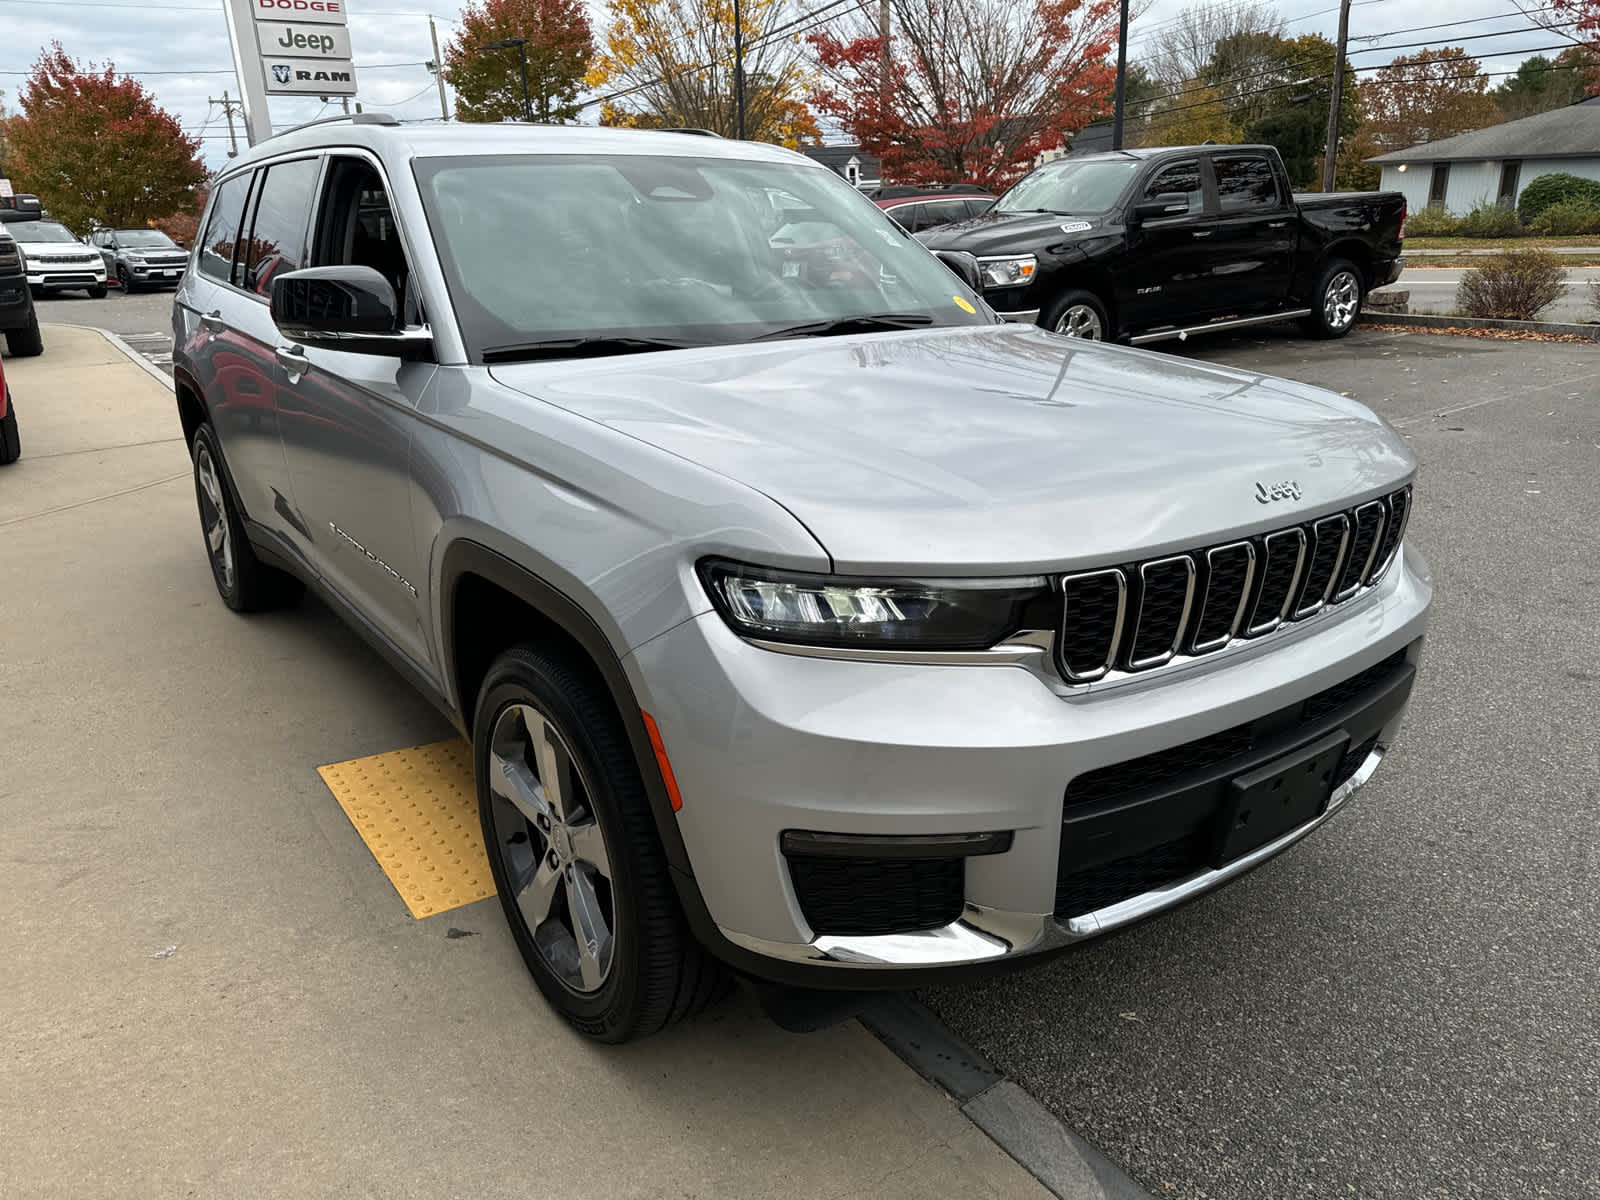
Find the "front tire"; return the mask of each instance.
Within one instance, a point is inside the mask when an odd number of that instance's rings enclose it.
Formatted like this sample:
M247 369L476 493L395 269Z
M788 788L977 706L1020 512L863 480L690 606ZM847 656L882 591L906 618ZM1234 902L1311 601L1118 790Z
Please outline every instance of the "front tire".
M116 268L116 274L119 288L126 294L131 295L134 289L133 281L130 273L124 265L118 264Z
M599 1042L620 1043L654 1033L703 1008L725 990L726 973L694 939L678 904L639 770L621 722L606 696L583 664L526 644L506 651L491 665L481 688L473 722L475 770L483 834L498 892L511 933L535 982L550 1004L578 1031Z
M1082 340L1111 340L1114 334L1107 310L1100 298L1087 290L1073 289L1066 292L1041 314L1040 326L1066 336Z
M1347 335L1358 320L1364 295L1364 282L1359 268L1345 260L1333 259L1326 265L1313 292L1312 314L1300 322L1307 335L1321 339L1336 339Z
M37 356L43 352L43 342L36 311L30 311L28 323L21 328L7 331L6 336L7 350L10 355L17 358Z
M107 293L107 287L103 284L87 289L87 294L90 299L98 300L106 297Z
M6 415L0 419L0 465L5 465L16 461L20 456L20 438L17 418L14 403L8 395Z
M214 432L207 423L197 429L191 449L197 500L208 559L219 595L229 608L239 612L263 611L292 604L299 599L305 587L299 580L261 562L248 541Z

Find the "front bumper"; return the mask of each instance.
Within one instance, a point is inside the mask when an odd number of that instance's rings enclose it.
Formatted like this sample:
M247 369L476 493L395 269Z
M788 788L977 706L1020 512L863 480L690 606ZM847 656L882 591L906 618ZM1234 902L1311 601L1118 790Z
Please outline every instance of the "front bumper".
M186 270L186 264L136 264L131 262L124 264L135 281L142 283L166 283L177 284Z
M1079 776L1272 717L1403 652L1411 664L1418 658L1432 587L1421 559L1409 550L1380 586L1348 608L1184 667L1076 690L1052 683L1037 663L952 666L825 659L761 649L736 638L715 614L705 614L641 646L632 657L685 800L677 819L708 920L746 968L795 982L796 972L821 986L866 986L1049 951L1144 918L1236 878L1326 822L1373 773L1400 726L1412 676L1407 666L1402 687L1331 714L1365 753L1322 813L1247 854L1084 911L1058 912L1058 881L1093 830L1064 816L1065 788ZM937 927L871 933L818 931L809 924L781 843L786 830L896 837L1006 832L1008 849L963 860L959 916ZM1309 726L1261 753L1269 759L1318 736ZM1232 775L1257 763L1224 763Z
M30 288L41 291L68 290L105 285L106 279L105 267L102 263L95 266L87 265L40 270L28 269L27 280Z

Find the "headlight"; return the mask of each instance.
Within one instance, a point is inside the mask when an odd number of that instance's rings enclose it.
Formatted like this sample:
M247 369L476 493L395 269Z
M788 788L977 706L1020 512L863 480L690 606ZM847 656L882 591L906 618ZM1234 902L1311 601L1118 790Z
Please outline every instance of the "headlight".
M1030 255L1002 258L980 259L979 264L984 287L1011 287L1024 285L1031 281L1037 269L1036 258Z
M750 638L841 647L970 650L991 647L1020 629L1031 627L1027 610L1032 601L1050 602L1048 583L1041 577L995 580L880 579L795 572L708 559L700 564L700 574L717 610L734 631Z

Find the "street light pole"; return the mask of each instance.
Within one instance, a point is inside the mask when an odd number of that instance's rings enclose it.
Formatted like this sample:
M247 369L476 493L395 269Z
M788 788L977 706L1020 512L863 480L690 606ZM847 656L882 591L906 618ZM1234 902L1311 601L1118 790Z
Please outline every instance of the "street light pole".
M733 0L735 73L736 138L742 141L745 137L745 89L744 85L742 27L740 0Z
M1117 68L1115 87L1112 139L1112 149L1119 150L1123 148L1127 62L1127 43L1129 19L1129 0L1121 0Z
M533 116L529 94L526 47L529 39L522 37L511 37L484 44L482 49L488 50L507 49L514 46L518 49L520 58L523 111L524 120L531 123ZM548 121L548 112L543 116Z

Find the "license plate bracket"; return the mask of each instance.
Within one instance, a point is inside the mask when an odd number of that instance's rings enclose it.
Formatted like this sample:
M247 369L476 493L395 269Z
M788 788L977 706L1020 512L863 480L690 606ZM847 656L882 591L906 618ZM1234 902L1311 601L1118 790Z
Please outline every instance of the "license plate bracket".
M1339 730L1232 780L1218 817L1213 865L1219 867L1251 852L1317 817L1325 810L1333 789L1333 773L1349 747L1349 734Z

